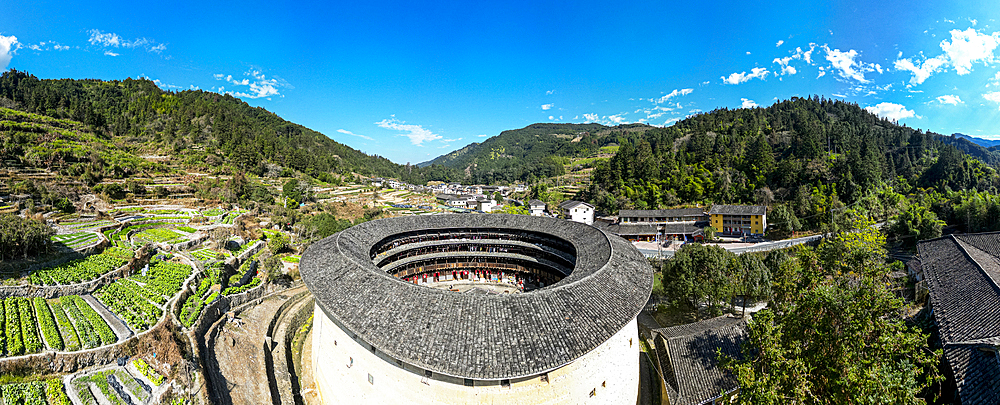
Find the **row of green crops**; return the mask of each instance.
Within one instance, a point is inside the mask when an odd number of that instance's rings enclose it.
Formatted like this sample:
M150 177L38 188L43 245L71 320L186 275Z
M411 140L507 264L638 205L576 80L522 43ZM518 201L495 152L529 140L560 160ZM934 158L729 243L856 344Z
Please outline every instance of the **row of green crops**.
M220 260L225 258L225 254L217 252L207 248L200 249L189 252L190 256L194 258L199 261Z
M118 280L97 290L93 295L114 312L136 331L144 330L156 323L163 313L161 305L178 292L185 279L190 276L192 269L190 265L162 261L152 263L144 275L134 275L128 278Z
M201 313L204 306L212 302L218 294L215 291L207 300L205 297L211 287L218 283L218 278L221 273L222 266L217 264L212 266L207 266L206 271L206 277L202 279L196 292L187 298L180 312L180 321L186 327L191 327Z
M155 385L158 386L163 383L164 377L152 368L146 361L141 358L137 358L132 361L132 365L144 376Z
M261 284L262 280L256 276L248 283L244 285L229 287L223 291L223 295L232 295L242 293L257 286Z
M70 284L93 280L110 271L126 264L135 255L131 249L118 247L107 248L103 253L89 256L83 259L71 261L55 267L37 270L29 275L29 280L32 284L41 285Z
M60 298L63 308L67 310L70 317L77 326L77 330L79 333L82 323L86 328L89 324L88 332L92 335L87 337L89 342L96 340L98 343L92 346L88 343L89 347L111 344L117 341L115 334L101 316L84 300L80 296L64 296Z
M99 238L97 234L89 232L78 232L76 233L57 235L52 235L51 240L55 243L61 243L70 248L76 248L86 246L97 242Z
M136 234L133 237L138 240L151 242L172 244L184 241L186 238L182 235L169 229L157 228L150 228Z

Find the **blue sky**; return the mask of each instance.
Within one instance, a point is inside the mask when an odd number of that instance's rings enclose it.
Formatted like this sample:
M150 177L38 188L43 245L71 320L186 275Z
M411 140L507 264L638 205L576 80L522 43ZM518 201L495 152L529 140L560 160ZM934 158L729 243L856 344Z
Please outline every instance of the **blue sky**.
M689 115L718 108L766 106L779 99L816 94L849 101L910 126L946 134L957 132L991 138L1000 136L1000 9L995 2L849 1L813 5L808 2L599 2L595 1L409 2L184 2L139 7L135 2L80 3L39 0L6 0L0 4L0 69L16 68L43 78L82 78L117 79L147 77L166 90L198 89L232 94L363 151L401 163L425 161L500 132L539 122L597 122L608 125L636 122L667 126Z

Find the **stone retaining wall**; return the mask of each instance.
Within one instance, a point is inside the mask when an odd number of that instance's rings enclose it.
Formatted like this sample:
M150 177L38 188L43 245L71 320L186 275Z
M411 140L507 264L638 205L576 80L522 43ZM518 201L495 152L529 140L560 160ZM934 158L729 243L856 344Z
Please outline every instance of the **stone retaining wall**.
M143 341L151 339L154 331L169 327L172 320L169 316L164 318L151 328L117 343L86 350L71 352L50 352L0 359L0 374L23 372L60 373L71 373L84 368L114 363L119 358L137 355L136 349ZM150 340L150 344L156 343Z

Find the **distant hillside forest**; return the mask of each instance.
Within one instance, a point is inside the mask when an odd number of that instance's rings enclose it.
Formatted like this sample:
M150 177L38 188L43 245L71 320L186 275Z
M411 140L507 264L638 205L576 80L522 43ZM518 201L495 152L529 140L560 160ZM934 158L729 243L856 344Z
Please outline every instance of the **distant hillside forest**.
M687 118L670 127L652 129L641 134L621 138L617 155L595 167L590 188L583 197L609 213L624 208L654 208L699 203L751 203L784 205L799 217L825 221L822 214L855 204L874 191L888 187L903 195L927 188L942 193L973 189L995 194L1000 180L993 166L1000 161L1000 153L982 147L963 138L949 137L913 129L873 115L856 104L810 96L779 102L767 108L739 109L719 109Z
M585 157L596 154L602 146L616 142L618 138L641 134L656 127L640 124L631 124L609 127L599 124L570 124L538 123L519 129L505 131L480 143L474 143L454 152L439 157L429 162L422 163L418 166L438 165L461 170L467 176L465 181L476 184L500 184L535 181L564 174L564 166L570 162L570 158Z
M59 119L77 121L105 140L132 154L172 155L181 159L184 166L192 169L217 170L228 165L229 170L262 174L268 162L305 173L324 181L332 180L332 173L398 177L417 184L436 179L447 180L458 175L457 171L441 167L418 168L396 164L383 157L368 155L339 143L320 133L287 121L262 108L254 107L232 96L197 90L174 92L164 91L147 79L130 79L109 81L64 79L56 80L41 80L30 74L12 69L0 75L0 106ZM115 177L116 168L96 164L97 175ZM7 152L14 152L12 145L8 145Z

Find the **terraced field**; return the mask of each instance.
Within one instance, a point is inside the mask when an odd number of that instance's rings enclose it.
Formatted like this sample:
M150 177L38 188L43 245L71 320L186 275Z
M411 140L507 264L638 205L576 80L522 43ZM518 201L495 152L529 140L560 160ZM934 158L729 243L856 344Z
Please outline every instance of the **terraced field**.
M2 300L0 319L0 355L7 357L41 352L46 350L63 351L74 351L114 343L117 339L106 323L84 300L77 296L65 296L58 299L48 300L41 298L10 297Z
M3 403L6 405L22 404L29 405L70 405L71 403L64 389L63 384L61 379L56 378L43 381L37 381L25 383L19 383L7 384L0 386L2 393Z
M51 238L52 242L61 243L66 246L74 249L87 246L95 243L99 240L99 236L95 233L89 232L78 232L74 233L58 235L53 235Z
M85 405L112 404L119 405L130 404L146 404L151 398L154 386L143 374L121 367L114 367L104 370L79 376L73 379L70 384L77 396Z
M71 261L55 267L37 270L29 275L29 281L33 284L39 285L72 284L93 280L108 272L124 265L135 255L131 249L119 247L112 247L99 254L92 255L82 259Z
M158 321L162 315L164 310L163 306L167 300L179 291L183 282L192 272L191 266L185 264L169 262L156 262L151 264L145 275L134 275L125 279L118 280L95 291L94 295L102 303L128 324L133 330L138 331L147 329Z
M199 261L203 261L218 260L218 255L221 254L217 252L208 248L202 248L189 252L190 256ZM226 256L223 254L224 258Z
M170 229L156 228L150 228L133 235L133 239L140 243L147 242L152 242L172 244L182 242L187 239L185 236Z

